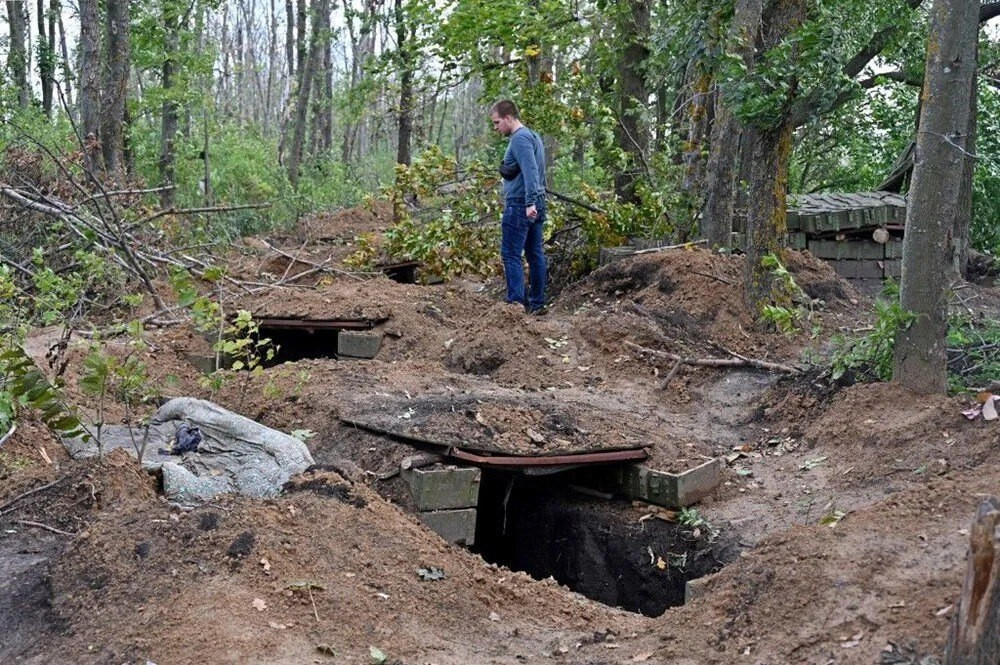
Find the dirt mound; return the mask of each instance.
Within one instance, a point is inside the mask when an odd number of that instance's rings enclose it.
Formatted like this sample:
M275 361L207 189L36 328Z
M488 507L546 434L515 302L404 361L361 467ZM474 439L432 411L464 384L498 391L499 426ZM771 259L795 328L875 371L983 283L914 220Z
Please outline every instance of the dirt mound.
M860 478L882 478L885 474L928 475L946 473L951 467L972 468L980 465L1000 449L1000 429L996 424L979 420L970 422L960 412L969 406L964 399L914 394L893 383L857 384L841 391L821 413L802 422L802 441L811 448L829 451L841 460L849 461Z
M658 627L654 662L731 663L741 659L763 663L874 663L890 652L918 654L915 658L880 662L922 662L923 655L940 655L964 575L967 538L962 530L970 523L979 495L998 492L997 466L984 466L970 476L935 480L895 494L869 508L847 514L834 529L822 524L788 529L769 537L706 583L706 594L695 602L668 613ZM692 644L703 646L691 660Z
M53 611L67 629L53 636L33 662L53 662L54 653L68 661L181 663L312 662L368 662L371 646L410 662L512 662L554 640L571 643L587 639L595 631L620 630L627 616L569 594L551 583L531 581L526 575L494 568L460 548L449 546L411 517L384 502L365 487L350 484L332 471L307 473L289 486L286 499L268 502L230 499L183 514L153 500L126 511L105 512L89 529L89 538L77 540L52 569ZM430 579L419 571L443 570L444 579Z
M652 327L652 336L660 342L695 353L718 352L720 347L742 353L787 357L802 345L788 335L755 331L754 323L742 300L743 257L719 255L700 248L641 255L613 263L598 270L565 292L559 308L600 313L614 313L620 325L619 337L627 337L630 332ZM824 307L802 326L831 330L843 323L841 319L850 314L859 301L856 292L827 266L807 253L787 252L788 268L806 295L824 300Z
M10 483L4 482L2 519L23 525L26 521L38 523L72 534L81 532L98 511L153 499L156 495L156 480L140 469L133 458L119 448L106 456L102 460L64 461L59 470L37 464L26 472L18 474Z
M383 231L391 226L393 217L391 204L384 201L375 201L370 208L361 205L332 212L321 212L304 218L296 228L296 235L303 241L318 242L349 241L365 233Z

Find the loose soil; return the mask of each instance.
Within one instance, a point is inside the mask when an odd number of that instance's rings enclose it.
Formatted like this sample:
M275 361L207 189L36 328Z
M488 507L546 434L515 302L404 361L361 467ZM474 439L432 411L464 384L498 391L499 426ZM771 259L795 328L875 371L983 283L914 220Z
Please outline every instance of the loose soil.
M498 300L489 286L465 281L426 286L398 284L382 276L351 276L341 264L355 236L387 228L392 214L382 207L310 218L285 236L248 240L230 253L231 275L266 285L322 265L325 270L228 302L262 317L366 318L385 336L375 361L304 358L271 366L257 376L234 374L217 389L200 380L212 343L186 323L148 330L144 349L115 338L112 353L139 353L161 394L204 397L283 431L306 430L317 467L298 477L273 501L228 496L189 512L170 506L124 450L87 463L69 460L51 432L27 419L0 452L0 661L34 663L370 663L379 651L398 663L915 663L940 655L964 572L968 524L981 496L1000 493L1000 425L963 418L966 399L916 396L889 384L833 386L810 371L791 378L747 368L682 367L665 390L660 386L673 361L624 343L690 358L751 357L800 366L804 353L824 354L833 335L862 329L871 318L871 302L809 254L789 252L788 269L814 304L804 332L791 335L755 330L741 302L742 258L681 249L638 256L605 267L565 290L546 317L530 317ZM400 504L399 462L424 448L343 422L353 416L377 420L384 430L468 443L505 454L539 454L639 445L649 450L651 467L678 472L724 454L725 483L692 512L682 514L578 491L558 480L534 479L531 491L509 493L495 478L476 551L447 544ZM60 330L34 332L26 348L44 370L65 380L67 400L96 417L99 405L79 387L88 341L76 336L59 352ZM128 409L113 401L103 407L105 423L139 418L155 409L155 400ZM989 313L1000 307L1000 289L981 284L964 306ZM693 602L674 608L685 581L704 574ZM430 568L444 571L443 579L425 579ZM294 262L270 247L309 261Z

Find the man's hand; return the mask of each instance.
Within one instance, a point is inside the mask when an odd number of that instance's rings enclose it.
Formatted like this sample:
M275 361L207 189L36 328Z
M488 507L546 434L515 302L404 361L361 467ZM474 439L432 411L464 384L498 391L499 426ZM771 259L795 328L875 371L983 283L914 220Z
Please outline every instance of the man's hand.
M538 215L537 209L535 205L531 205L526 208L526 215L528 219L534 220Z

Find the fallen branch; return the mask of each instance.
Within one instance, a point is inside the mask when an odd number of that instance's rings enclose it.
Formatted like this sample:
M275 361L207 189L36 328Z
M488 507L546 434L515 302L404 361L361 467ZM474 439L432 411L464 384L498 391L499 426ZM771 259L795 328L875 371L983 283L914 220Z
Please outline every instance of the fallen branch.
M71 537L75 537L77 534L69 532L41 523L28 520L14 520L15 523L30 527L42 529L57 534Z
M707 239L694 241L680 244L650 248L636 251L633 255L638 255L658 252L676 249L690 248L701 245L707 244Z
M29 496L51 488L62 482L65 477L61 477L56 480L45 485L27 491L17 496L0 506L0 515L3 515L12 506L21 500Z
M0 447L2 447L5 442L16 432L17 428L17 424L13 423L10 427L8 431L0 438Z
M269 249L295 262L310 266L316 270L332 272L353 278L363 282L363 278L349 272L330 267L328 264L332 257L328 258L321 264L306 260L288 253L272 245L262 238L261 242ZM294 279L299 276L293 276Z
M687 358L674 354L645 347L626 340L625 345L640 352L666 358L685 365L696 366L715 367L719 368L726 367L749 367L792 374L797 374L802 371L792 366L746 357L732 352L733 358Z
M546 192L555 198L560 200L577 206L585 209L591 212L604 215L608 215L607 212L590 204L546 188Z
M262 209L269 208L273 205L269 202L260 204L249 204L229 206L216 206L208 207L183 209L173 208L164 209L140 219L136 224L141 225L167 215L184 215L208 213L225 212L249 209Z

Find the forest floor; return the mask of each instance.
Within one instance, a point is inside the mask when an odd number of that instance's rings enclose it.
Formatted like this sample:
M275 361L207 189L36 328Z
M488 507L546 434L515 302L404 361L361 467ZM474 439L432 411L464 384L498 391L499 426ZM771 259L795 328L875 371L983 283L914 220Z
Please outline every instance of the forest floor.
M793 376L747 368L682 367L664 389L660 384L675 363L663 353L695 358L744 356L800 366L805 353L828 353L833 335L862 331L872 320L872 302L807 253L790 253L789 269L806 294L824 302L798 334L756 333L741 302L742 259L693 249L648 254L605 266L560 293L547 317L530 317L501 301L499 281L401 285L382 276L363 279L328 271L239 303L257 316L382 319L383 345L374 361L312 357L276 365L246 382L241 375L213 394L200 384L196 360L212 355L209 342L187 324L147 331L144 360L165 394L203 397L279 430L312 429L307 443L317 463L272 501L229 496L188 511L169 505L150 476L121 450L98 460L75 461L43 426L25 420L0 453L0 663L435 663L930 663L940 658L965 569L968 525L982 496L1000 493L1000 424L963 418L968 399L917 396L890 384L834 385L812 370ZM380 480L416 451L406 443L347 425L340 417L360 413L394 414L410 405L432 405L425 428L467 438L486 420L497 452L542 454L642 445L655 468L679 472L721 455L727 460L724 484L696 507L699 522L640 503L579 492L556 477L534 482L523 507L564 537L553 545L526 521L521 556L556 547L559 557L619 557L641 583L619 586L619 602L599 603L560 583L489 563L477 551L446 543L409 512L397 479ZM388 227L388 212L356 209L309 219L288 236L248 240L229 253L230 274L258 281L309 270L272 249L335 267L349 254L354 236ZM660 598L659 589L714 570L696 599L652 617L620 609ZM94 408L79 386L87 340L72 341L65 357L68 400ZM969 286L966 306L995 315L1000 307L1000 287ZM26 349L41 364L60 331L33 332ZM433 566L445 572L442 579L425 579L416 571ZM105 421L122 421L124 407L112 405ZM524 438L528 428L542 430L544 443ZM610 586L622 576L605 560ZM54 484L7 505L24 492ZM572 529L558 525L574 514Z

